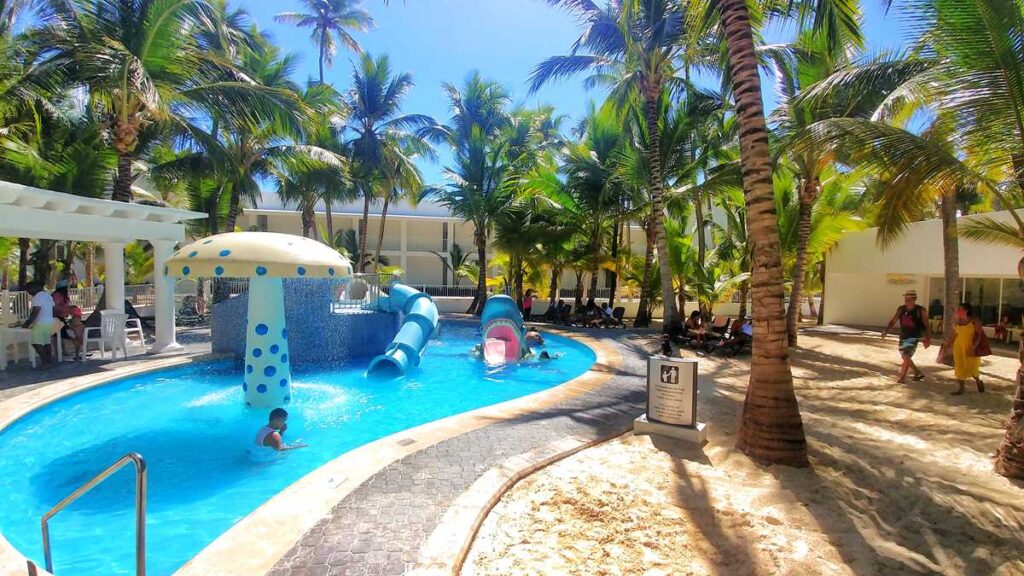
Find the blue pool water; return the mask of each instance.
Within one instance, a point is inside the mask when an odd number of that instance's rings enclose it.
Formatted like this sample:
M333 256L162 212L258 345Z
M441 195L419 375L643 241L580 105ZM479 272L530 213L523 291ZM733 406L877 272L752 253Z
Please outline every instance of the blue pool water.
M267 412L243 407L240 366L228 361L200 364L133 377L71 396L28 415L0 433L0 531L19 551L42 564L40 518L51 506L126 452L137 451L146 458L149 468L147 567L150 574L169 575L236 522L303 475L351 449L406 428L528 394L562 383L586 371L596 359L591 349L555 335L547 336L547 350L565 355L551 362L532 361L491 370L468 354L478 340L476 325L445 323L440 339L431 342L419 368L403 379L382 382L363 378L369 358L342 365L296 372L286 441L305 440L311 447L282 455L250 453L256 431L267 421ZM134 470L129 466L51 520L51 534L55 569L59 575L133 574L134 543L133 514Z

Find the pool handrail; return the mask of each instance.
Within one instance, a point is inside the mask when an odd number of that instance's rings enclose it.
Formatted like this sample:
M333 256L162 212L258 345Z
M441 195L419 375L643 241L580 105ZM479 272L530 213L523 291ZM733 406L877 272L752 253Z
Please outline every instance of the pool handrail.
M135 519L136 529L136 576L145 576L145 524L146 502L146 482L147 474L145 461L141 455L130 451L113 464L87 482L82 485L58 503L43 516L41 522L45 565L48 572L54 574L52 562L48 523L52 517L130 462L134 464L136 471L135 507L136 511Z

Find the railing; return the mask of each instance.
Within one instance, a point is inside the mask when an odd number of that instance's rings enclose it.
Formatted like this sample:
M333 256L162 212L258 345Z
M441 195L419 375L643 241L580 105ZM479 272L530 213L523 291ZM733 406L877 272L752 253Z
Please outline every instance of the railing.
M0 317L14 321L23 321L27 319L31 309L31 298L29 294L23 291L17 292L11 292L5 291L0 293L0 306L3 306L0 310Z
M428 294L432 297L446 297L471 298L475 296L476 290L476 285L463 285L457 286L439 285L411 284L409 285Z
M380 298L386 295L384 289L393 282L400 280L400 276L395 274L371 274L357 274L337 281L334 290L334 299L332 305L332 311L337 312L348 309L377 309L377 304Z
M75 490L52 508L44 515L41 522L45 565L48 572L54 573L48 524L49 520L55 515L130 462L134 464L136 471L136 480L135 503L136 512L135 523L136 564L135 568L137 576L145 576L145 526L146 504L146 464L142 456L137 453L128 453L112 465L90 480Z

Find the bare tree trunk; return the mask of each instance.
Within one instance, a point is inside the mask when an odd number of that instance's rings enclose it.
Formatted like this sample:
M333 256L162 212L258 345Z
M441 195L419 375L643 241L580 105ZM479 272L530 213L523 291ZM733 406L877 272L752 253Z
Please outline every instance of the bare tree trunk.
M943 316L943 342L952 335L956 311L960 302L960 292L961 284L959 274L958 225L956 215L957 208L956 203L955 191L951 190L943 194L940 200L940 209L942 221L943 237L944 271L944 280L945 294Z
M591 239L590 278L590 283L588 295L589 298L595 298L598 287L598 276L601 247L601 230L598 226Z
M620 270L620 265L618 256L620 231L622 224L618 217L616 218L613 225L613 232L610 250L611 257L613 261L614 269L611 275L610 284L609 304L613 309L615 306L618 278Z
M578 268L574 269L575 277L575 293L574 304L576 314L580 313L583 303L582 294L583 296L583 271Z
M645 227L646 236L645 259L643 276L637 314L634 320L634 327L645 327L649 326L651 319L651 297L649 288L650 282L650 275L652 270L654 257L654 249L653 228L649 220Z
M649 143L647 152L650 171L649 184L652 208L651 215L657 249L658 259L661 272L661 284L663 308L663 330L672 334L681 331L682 325L675 303L671 270L664 229L663 198L663 189L664 183L660 153L660 137L658 100L661 92L660 88L646 95L645 112Z
M237 219L241 210L241 192L234 187L232 189L229 204L229 208L225 223L225 232L234 232L237 224Z
M19 290L24 290L25 285L28 283L28 274L29 252L31 245L30 239L26 238L18 238L19 252L18 277L18 286Z
M85 274L84 283L86 288L91 288L94 284L95 272L94 268L95 256L95 244L90 242L85 245Z
M132 185L132 157L128 154L119 154L118 157L116 177L114 183L112 193L111 200L130 203L132 200L131 183Z
M392 194L387 194L384 199L382 210L379 234L375 252L374 267L379 273L380 263L380 257L385 231L385 227L389 205L392 197Z
M799 197L797 253L793 271L792 285L787 313L787 327L788 343L790 347L797 346L799 322L804 280L806 273L807 250L811 229L811 219L813 205L817 198L818 182L814 177L803 180Z
M364 190L363 194L364 198L363 214L358 226L359 248L357 272L361 273L365 271L366 259L366 254L368 222L370 199L370 195L368 190Z
M553 266L551 269L551 274L549 290L549 308L555 305L557 301L558 291L559 277L561 273L561 269Z
M744 193L746 198L748 236L752 249L752 275L754 334L750 378L737 436L737 447L756 461L802 467L808 465L806 440L794 388L788 353L781 262L781 252L774 202L771 161L756 54L746 0L721 0L721 11L737 117Z
M325 223L329 244L333 244L334 240L334 230L332 208L330 199L325 197L324 199L325 209Z

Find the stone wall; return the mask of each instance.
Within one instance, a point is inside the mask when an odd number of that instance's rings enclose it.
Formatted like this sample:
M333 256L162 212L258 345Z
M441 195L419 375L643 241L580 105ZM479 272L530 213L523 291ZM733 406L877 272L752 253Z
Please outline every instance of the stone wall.
M329 280L285 279L284 284L285 312L289 333L289 352L293 365L312 364L343 361L356 358L376 356L382 352L398 332L400 319L398 314L373 311L349 310L336 314L331 312L332 284ZM248 294L243 294L214 306L211 324L213 353L232 353L241 359L245 352L245 337Z

